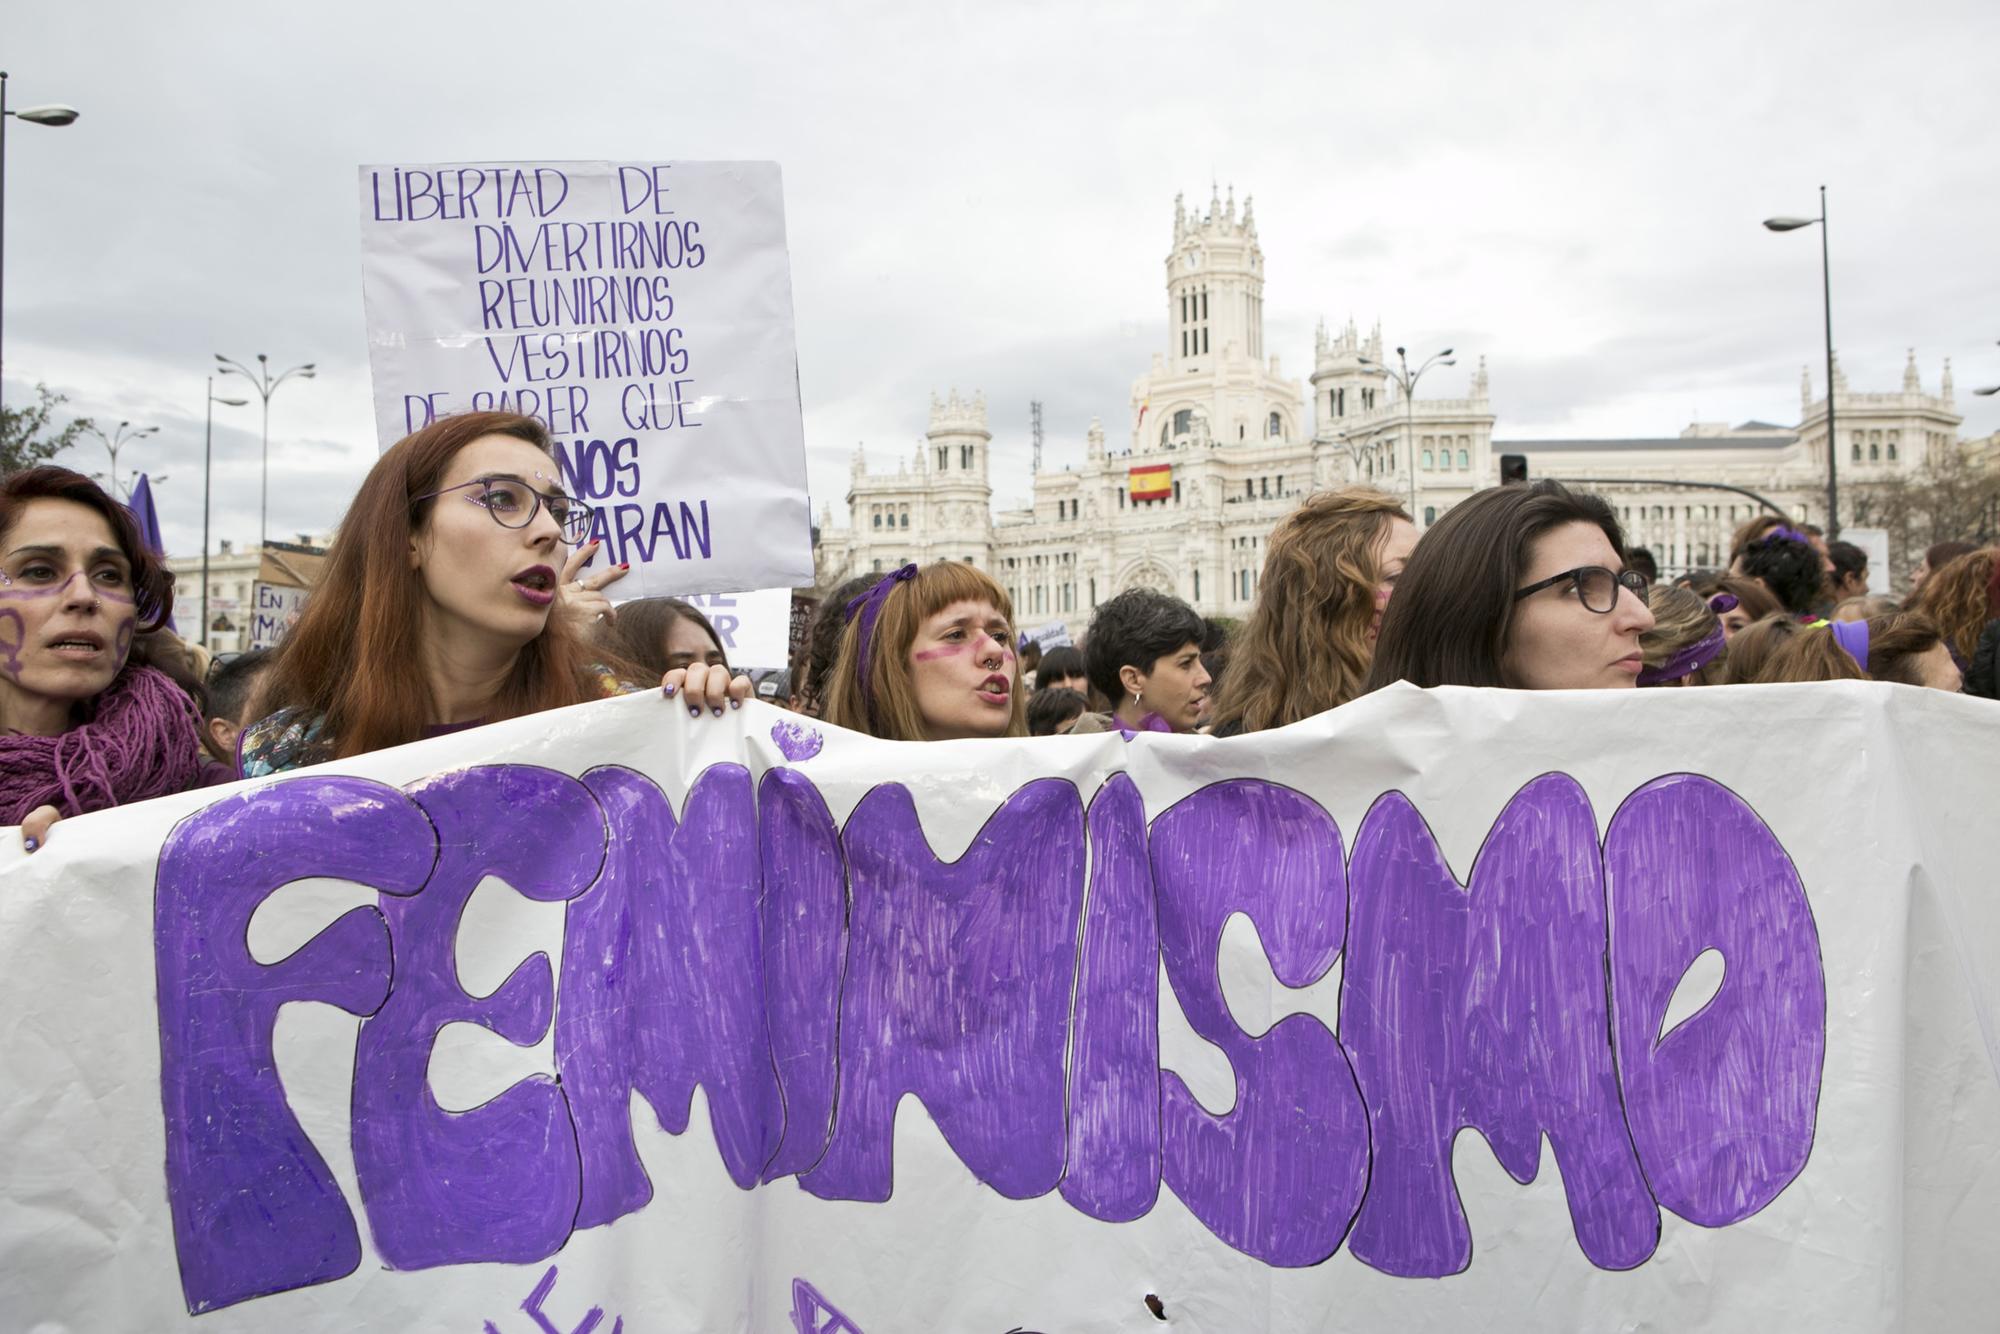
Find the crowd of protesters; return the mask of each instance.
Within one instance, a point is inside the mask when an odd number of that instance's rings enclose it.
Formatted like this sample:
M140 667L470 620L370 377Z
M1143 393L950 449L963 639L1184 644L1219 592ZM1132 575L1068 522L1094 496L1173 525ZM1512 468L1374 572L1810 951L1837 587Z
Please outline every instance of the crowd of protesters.
M1596 497L1545 482L1480 490L1420 534L1396 499L1363 486L1312 495L1270 533L1258 604L1240 628L1211 621L1171 594L1135 587L1097 606L1077 645L1043 649L1021 635L1007 591L974 565L950 561L849 580L820 603L777 703L859 732L904 742L1099 732L1240 735L1293 724L1395 683L1549 690L1874 680L2000 699L2000 550L1950 541L1922 553L1903 601L1870 596L1866 553L1773 515L1738 530L1727 567L1662 581L1649 552L1627 548L1613 511ZM320 583L279 649L216 661L172 633L173 579L125 509L91 480L61 467L30 468L0 481L0 824L18 825L31 852L61 818L234 779L267 775L617 694L653 688L695 717L724 715L752 693L701 611L677 599L611 600L622 566L587 574L589 511L563 494L548 433L531 417L477 412L440 419L384 452L352 501Z

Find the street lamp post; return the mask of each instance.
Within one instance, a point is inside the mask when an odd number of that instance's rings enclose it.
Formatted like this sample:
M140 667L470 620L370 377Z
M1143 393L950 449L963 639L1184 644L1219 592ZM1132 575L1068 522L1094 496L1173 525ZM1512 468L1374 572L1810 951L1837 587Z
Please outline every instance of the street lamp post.
M58 128L72 124L80 115L75 108L60 104L37 105L14 111L6 107L7 73L0 70L0 272L4 272L4 206L6 117L13 117L29 123ZM0 298L0 309L4 309L4 301Z
M82 429L87 433L96 437L107 449L111 463L108 477L114 497L129 500L132 489L127 485L124 497L117 497L120 486L118 456L124 446L157 433L158 427L148 427L132 430L130 422L121 420L109 435L93 424L85 424Z
M262 481L260 489L260 551L267 541L268 491L269 405L271 397L283 382L295 375L301 378L315 378L315 364L308 363L288 369L274 377L270 373L266 354L260 353L256 357L257 369L255 373L240 363L216 354L216 361L221 364L221 374L238 374L251 381L263 402L262 450Z
M1825 353L1826 363L1827 477L1827 536L1829 540L1837 538L1839 530L1837 475L1837 437L1835 429L1835 393L1833 340L1831 330L1830 267L1826 211L1826 187L1820 185L1820 213L1817 219L1783 216L1766 219L1762 225L1773 232L1785 232L1815 225L1821 229Z
M209 647L210 625L210 532L213 407L218 402L228 406L245 406L249 400L241 398L219 398L213 394L214 375L207 378L206 399L206 424L205 428L203 522L201 576L201 626L200 643L205 648Z
M1405 404L1405 434L1409 473L1409 493L1411 522L1418 523L1417 498L1417 472L1413 425L1414 390L1422 375L1435 365L1454 366L1453 348L1447 348L1427 359L1413 372L1408 365L1405 348L1400 346L1396 348L1400 369L1394 369L1365 357L1359 358L1360 364L1378 370L1399 387Z

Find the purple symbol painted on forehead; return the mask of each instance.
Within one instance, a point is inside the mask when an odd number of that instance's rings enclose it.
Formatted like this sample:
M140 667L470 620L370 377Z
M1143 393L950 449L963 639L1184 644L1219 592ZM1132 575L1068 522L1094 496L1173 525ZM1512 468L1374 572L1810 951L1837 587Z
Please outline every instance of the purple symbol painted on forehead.
M818 754L823 746L823 738L816 730L791 721L780 721L772 725L771 734L774 742L787 759L796 762L807 760Z

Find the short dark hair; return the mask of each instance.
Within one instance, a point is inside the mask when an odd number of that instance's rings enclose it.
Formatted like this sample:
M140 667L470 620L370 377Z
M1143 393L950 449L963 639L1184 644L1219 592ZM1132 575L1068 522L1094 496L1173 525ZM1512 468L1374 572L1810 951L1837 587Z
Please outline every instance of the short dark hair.
M1657 563L1653 553L1646 547L1634 547L1625 552L1626 567L1643 575L1649 583L1658 583L1659 575Z
M206 690L205 719L222 718L233 724L241 724L243 711L250 703L257 676L269 665L271 649L254 649L218 660L210 670L205 685Z
M1028 700L1026 716L1029 736L1056 735L1088 709L1088 702L1083 693L1065 687L1039 690Z
M1961 540L1949 540L1936 543L1927 548L1924 554L1924 561L1930 571L1935 572L1952 561L1978 549L1976 544Z
M1088 675L1085 657L1082 651L1072 646L1063 646L1050 649L1043 655L1037 673L1037 682L1080 677L1087 679Z
M1516 607L1515 592L1524 580L1534 542L1554 529L1580 521L1600 528L1622 564L1626 552L1622 532L1611 508L1597 496L1572 491L1558 482L1546 479L1523 485L1507 485L1479 491L1444 514L1424 535L1399 580L1385 612L1364 693L1404 679L1425 688L1443 685L1503 686L1507 684L1501 666Z
M1086 641L1087 674L1092 686L1113 702L1125 695L1120 670L1129 664L1150 675L1158 660L1190 644L1200 646L1206 632L1205 620L1179 599L1144 587L1124 591L1101 605L1092 618Z
M1768 587L1783 609L1796 614L1808 613L1820 598L1824 583L1824 567L1819 553L1798 537L1780 527L1749 543L1743 552L1742 569L1746 576L1760 580Z
M1835 540L1828 544L1828 557L1833 564L1835 577L1859 576L1866 571L1869 563L1867 552L1855 544L1842 540Z

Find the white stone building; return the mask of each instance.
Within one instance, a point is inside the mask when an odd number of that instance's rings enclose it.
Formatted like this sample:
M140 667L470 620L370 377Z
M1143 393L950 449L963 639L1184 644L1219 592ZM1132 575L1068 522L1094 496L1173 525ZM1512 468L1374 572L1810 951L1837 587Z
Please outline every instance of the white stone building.
M273 542L261 551L253 544L238 548L229 540L222 540L208 559L207 646L217 654L248 650L255 604L254 584L260 581L285 587L309 587L316 580L331 537L302 535L298 544ZM174 618L185 640L202 643L202 559L198 556L172 558L166 563L175 577Z
M871 472L860 447L852 458L846 528L821 514L821 568L825 579L950 558L986 567L1009 590L1022 622L1086 618L1099 602L1130 586L1172 591L1208 615L1242 617L1252 608L1269 530L1311 490L1349 482L1371 483L1405 500L1421 527L1479 488L1498 483L1500 453L1524 454L1532 475L1587 479L1622 511L1634 542L1652 547L1663 570L1716 562L1734 526L1757 508L1751 497L1654 485L1658 480L1720 482L1759 492L1806 522L1824 518L1825 405L1806 384L1799 427L1698 425L1670 439L1494 441L1486 359L1479 357L1466 398L1403 398L1387 370L1379 323L1364 341L1352 321L1335 335L1320 326L1308 391L1264 348L1263 259L1249 198L1239 214L1232 194L1196 214L1176 200L1172 244L1166 260L1167 343L1131 387L1125 440L1113 450L1100 423L1091 424L1081 464L1033 471L1031 505L994 514L988 464L991 436L983 396L933 398L925 442L892 473ZM1835 387L1843 487L1919 466L1930 450L1956 445L1948 362L1938 394L1922 390L1913 355L1899 394L1851 394L1841 376ZM1158 498L1135 498L1135 484L1166 468Z

